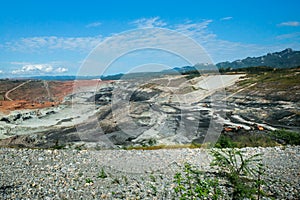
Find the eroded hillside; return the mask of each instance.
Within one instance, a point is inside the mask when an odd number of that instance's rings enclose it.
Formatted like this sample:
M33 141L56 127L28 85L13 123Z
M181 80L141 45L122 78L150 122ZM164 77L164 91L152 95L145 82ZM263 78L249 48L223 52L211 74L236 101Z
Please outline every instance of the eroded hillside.
M60 104L43 109L19 110L14 111L9 114L2 114L0 121L1 127L2 146L24 146L33 147L74 146L83 145L87 148L116 148L132 146L179 145L194 143L199 144L216 142L221 134L238 135L249 135L254 134L267 135L271 131L284 128L290 130L299 131L299 69L293 69L243 74L211 75L193 76L189 78L185 75L176 75L147 79L129 79L101 84L95 84L89 87L78 84L73 88L73 93L66 96Z

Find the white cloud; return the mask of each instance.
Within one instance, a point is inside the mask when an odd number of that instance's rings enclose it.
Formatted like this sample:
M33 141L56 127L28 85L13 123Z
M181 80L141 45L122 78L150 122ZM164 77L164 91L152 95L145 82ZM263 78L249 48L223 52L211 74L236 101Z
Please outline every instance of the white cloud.
M193 39L200 38L207 40L216 37L216 35L211 33L207 30L209 24L210 24L214 21L212 20L204 20L206 21L198 22L194 23L190 21L187 21L186 23L175 25L175 30L188 36L192 37Z
M216 34L210 31L209 26L214 20L208 19L199 22L191 21L189 20L183 23L172 25L165 25L164 29L165 28L170 28L170 30L176 31L194 39L198 44L202 46L205 51L210 54L214 62L215 63L228 60L232 60L238 58L243 58L248 56L259 55L267 52L271 49L278 48L278 44L271 47L262 45L233 42L225 40L220 39ZM190 51L190 52L194 51L181 42L175 42L179 40L173 35L168 33L167 36L162 30L161 34L154 32L150 34L148 29L135 34L131 36L125 36L128 38L124 40L134 41L134 44L128 43L127 44L133 45L134 47L138 46L145 47L149 46L153 47L156 43L159 46L166 44L168 47L172 46L183 51ZM155 20L148 20L147 24L145 19L136 20L135 22L141 22L138 27L142 28L154 26L153 21L159 20L158 16ZM107 48L110 48L114 49L119 48L127 48L124 46L126 42L114 41L113 43L108 45ZM104 58L109 59L111 55L106 55L106 51L105 54ZM197 59L201 60L201 55L199 55Z
M59 73L63 73L68 71L68 69L66 68L60 67L56 69L55 72Z
M139 28L148 28L159 27L163 27L167 25L166 23L159 19L161 18L158 17L155 17L151 18L144 18L138 19L130 23L136 25L138 29Z
M206 21L198 22L188 21L184 23L175 25L174 29L190 37L200 44L211 57L215 63L228 60L230 61L235 60L238 58L242 58L250 56L259 56L266 53L280 50L286 48L286 45L263 45L235 42L220 39L216 34L210 31L208 27L214 21L210 20L204 20Z
M46 36L44 37L34 37L22 38L19 40L11 42L7 42L4 46L9 49L15 51L35 51L43 49L54 49L54 50L58 49L74 51L89 51L91 50L102 41L102 37L101 36L89 37L64 37L50 36Z
M222 21L230 20L234 18L232 17L228 16L230 17L226 17L219 19Z
M285 26L296 27L300 26L300 22L296 21L289 21L287 22L283 22L277 25L280 26Z
M27 65L31 63L27 62L24 62L14 61L9 63L12 65Z
M29 65L25 65L20 69L14 70L13 69L12 74L24 74L29 73L29 74L38 72L39 73L48 73L53 71L53 67L51 65L47 64L27 64Z
M88 25L87 23L86 28L90 28L97 27L101 26L103 24L100 22L94 22L89 24Z
M284 34L276 36L276 39L280 40L289 39L294 39L299 37L300 36L300 32L294 32L296 33Z
M14 70L10 73L17 75L18 74L46 74L59 73L63 73L68 71L68 69L67 68L59 67L56 68L51 65L52 64L28 64L23 66L19 69Z
M79 73L81 75L90 75L95 74L100 75L109 71L113 71L115 69L125 72L132 67L150 62L153 63L160 63L167 66L176 66L181 64L178 60L185 63L209 63L210 61L201 47L200 47L191 39L173 30L157 28L152 28L150 29L135 29L112 37L101 44L94 52L90 54L88 59L83 64ZM134 55L130 54L134 51ZM109 63L113 62L113 64Z
M0 71L0 74L4 73L1 69Z
M184 23L176 24L168 24L158 17L151 18L141 18L130 23L139 28L145 28L158 27L169 28L174 31L180 32L193 39L203 47L212 57L215 62L217 62L250 56L257 56L269 52L281 50L288 47L295 48L300 43L294 42L294 46L290 44L286 44L278 45L279 44L269 45L250 44L239 42L234 42L226 40L222 40L220 35L217 35L209 29L210 24L213 23L213 20L193 21L185 21ZM43 37L32 37L24 38L14 41L5 43L1 48L6 48L9 50L29 52L27 51L42 52L44 49L47 54L52 50L83 51L88 52L105 39L109 38L102 38L102 36L88 37L68 37L47 36ZM125 39L135 41L128 44L134 47L137 45L142 47L153 46L153 42L157 43L158 48L162 44L173 45L183 51L193 51L184 44L179 42L175 35L154 33L152 35L146 32L150 30L146 30L140 32L140 35L132 35ZM11 62L10 64L15 65L14 68L6 69L6 72L15 69L11 73L18 74L43 74L48 73L52 74L57 73L63 73L69 71L65 66L74 66L66 63L57 63L49 62L49 64L34 64L23 62ZM121 39L107 46L107 49L125 48ZM283 22L278 26L298 26L300 22ZM277 36L277 39L283 39L298 35L288 34ZM101 52L104 60L110 58L107 52ZM88 24L87 27L96 27L98 22L93 22L95 23ZM233 17L225 17L219 20L230 20ZM99 62L94 65L99 67ZM152 38L154 34L157 38ZM218 19L217 23L221 23ZM127 64L125 63L122 67Z

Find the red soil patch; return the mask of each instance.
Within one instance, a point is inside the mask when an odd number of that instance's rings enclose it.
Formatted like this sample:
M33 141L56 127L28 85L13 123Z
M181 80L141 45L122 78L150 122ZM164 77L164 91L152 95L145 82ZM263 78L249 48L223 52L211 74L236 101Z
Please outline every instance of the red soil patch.
M35 102L31 102L23 100L17 100L15 101L0 101L0 111L5 114L9 114L9 112L14 110L31 109L38 109L47 107L51 107L55 106L59 104L59 102L45 102L39 103Z
M0 112L7 113L14 110L31 109L38 109L55 106L59 104L63 101L64 97L72 93L73 93L74 87L77 89L83 89L87 87L95 87L105 82L109 82L111 81L89 80L78 80L74 81L46 81L48 82L40 81L32 81L17 89L11 92L8 96L14 101L9 101L5 100L0 102Z

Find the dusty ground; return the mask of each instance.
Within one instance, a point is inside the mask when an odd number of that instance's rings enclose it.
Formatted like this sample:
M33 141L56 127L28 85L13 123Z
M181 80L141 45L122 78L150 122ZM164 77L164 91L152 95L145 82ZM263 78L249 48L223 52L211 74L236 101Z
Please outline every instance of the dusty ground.
M1 80L0 85L0 112L7 114L11 111L17 110L28 109L37 109L50 107L55 106L61 103L66 95L71 94L73 90L75 84L77 88L80 87L94 87L101 83L99 80L87 80L65 81L50 81L32 80L29 82L26 80ZM24 84L27 81L28 83ZM19 87L17 86L22 85Z
M26 109L38 109L50 107L55 106L59 104L59 102L47 102L49 101L38 103L38 102L22 100L15 100L13 101L0 101L0 112L4 113L5 114L9 114L10 112L10 111Z

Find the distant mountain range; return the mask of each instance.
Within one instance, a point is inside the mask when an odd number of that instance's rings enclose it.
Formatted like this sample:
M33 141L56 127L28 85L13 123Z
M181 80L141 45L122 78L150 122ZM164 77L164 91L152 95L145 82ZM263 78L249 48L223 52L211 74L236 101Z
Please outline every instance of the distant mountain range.
M255 67L283 68L291 68L300 66L300 51L295 51L289 48L279 52L271 53L258 57L248 57L244 59L231 62L223 62L216 64L217 68L221 70L236 69ZM55 80L61 80L59 81L68 80L93 79L112 80L126 79L137 78L148 78L160 76L168 74L187 74L200 73L197 71L208 71L213 70L214 72L215 67L214 65L204 64L197 64L194 66L189 66L177 67L172 69L164 70L160 72L149 72L133 73L124 75L123 73L113 75L101 76L102 77L94 76L38 76L26 78L27 79Z
M231 62L222 62L215 65L220 69L221 68L231 68L233 69L250 67L263 66L271 67L276 68L289 68L296 67L300 66L300 51L295 51L289 48L280 52L270 53L266 55L258 57L248 57L244 59Z

